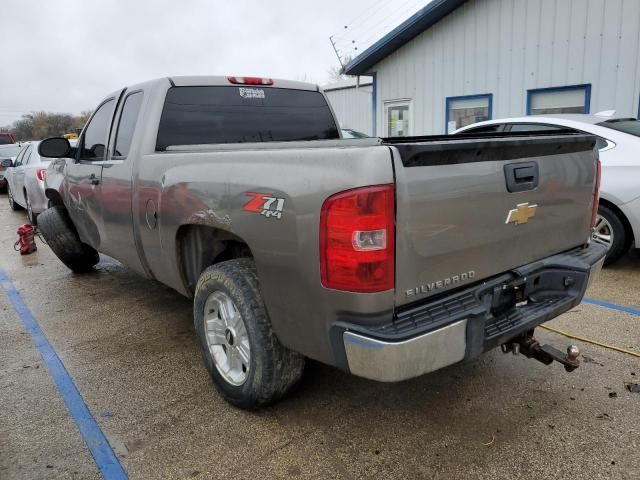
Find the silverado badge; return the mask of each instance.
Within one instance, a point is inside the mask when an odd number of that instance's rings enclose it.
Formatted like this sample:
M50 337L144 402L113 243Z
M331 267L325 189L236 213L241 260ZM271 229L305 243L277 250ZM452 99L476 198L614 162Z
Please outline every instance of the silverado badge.
M537 204L530 205L527 201L526 203L517 204L516 208L509 210L505 224L514 223L518 225L526 223L532 218L536 215L537 208Z

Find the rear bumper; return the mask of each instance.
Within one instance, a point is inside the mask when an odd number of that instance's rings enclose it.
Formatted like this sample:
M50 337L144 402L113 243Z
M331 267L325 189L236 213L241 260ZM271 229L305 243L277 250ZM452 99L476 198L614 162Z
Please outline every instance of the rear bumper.
M391 323L374 327L365 327L349 322L336 323L331 332L338 362L355 375L384 382L395 382L425 374L466 359L471 359L510 340L563 313L579 304L588 286L595 280L603 264L607 248L592 243L588 248L579 248L520 267L509 272L439 298L417 303L399 310Z

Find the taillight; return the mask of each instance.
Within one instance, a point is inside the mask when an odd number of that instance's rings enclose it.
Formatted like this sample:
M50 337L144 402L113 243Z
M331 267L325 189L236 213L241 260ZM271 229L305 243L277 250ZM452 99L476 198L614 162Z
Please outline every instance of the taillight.
M37 169L36 172L36 176L38 180L43 181L45 180L46 176L46 169Z
M597 214L599 205L599 194L601 178L601 162L598 158L596 168L596 173L593 203L591 224L592 228L595 227Z
M252 77L243 77L229 76L227 78L229 82L233 84L252 85L273 85L274 82L273 79L268 78Z
M321 282L325 287L340 290L356 292L379 292L394 288L395 251L394 247L395 235L395 209L394 186L390 184L364 187L342 192L329 197L322 206L320 224L320 242Z

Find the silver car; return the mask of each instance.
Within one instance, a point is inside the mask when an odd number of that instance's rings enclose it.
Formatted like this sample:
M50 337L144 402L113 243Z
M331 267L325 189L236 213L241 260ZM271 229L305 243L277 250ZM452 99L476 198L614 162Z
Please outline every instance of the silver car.
M21 144L4 144L0 146L0 192L5 192L7 187L6 174L6 170L15 160L21 148Z
M24 143L12 166L6 170L6 176L8 183L8 198L12 210L26 209L30 223L35 226L38 214L45 210L48 202L44 192L44 186L45 172L50 160L39 155L37 150L39 142Z
M595 135L602 165L602 176L600 190L600 205L593 240L605 244L609 249L605 263L610 265L622 257L631 247L640 248L640 121L634 118L617 118L614 111L604 111L592 115L582 114L541 115L484 121L457 129L453 134L524 132L553 133L554 130L570 129Z

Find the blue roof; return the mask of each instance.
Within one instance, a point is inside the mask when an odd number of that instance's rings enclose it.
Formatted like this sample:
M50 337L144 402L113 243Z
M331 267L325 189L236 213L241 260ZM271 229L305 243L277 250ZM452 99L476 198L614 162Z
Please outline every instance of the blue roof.
M432 0L432 1L388 34L379 40L345 66L345 73L351 75L361 75L373 72L372 67L393 52L436 23L468 0Z

